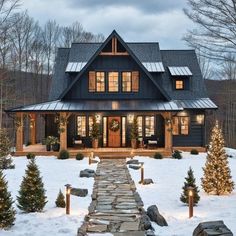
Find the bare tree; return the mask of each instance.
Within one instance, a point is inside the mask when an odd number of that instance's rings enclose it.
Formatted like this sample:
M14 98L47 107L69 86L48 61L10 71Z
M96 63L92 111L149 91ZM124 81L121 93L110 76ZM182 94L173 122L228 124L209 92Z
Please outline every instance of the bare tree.
M236 0L188 0L189 7L184 10L185 14L197 25L196 29L189 30L187 34L184 38L189 44L201 49L205 57L210 58L216 60L229 60L233 58L227 56L232 53L236 53Z
M20 1L18 0L0 0L0 25L1 25L10 17L12 12L16 9L18 8Z

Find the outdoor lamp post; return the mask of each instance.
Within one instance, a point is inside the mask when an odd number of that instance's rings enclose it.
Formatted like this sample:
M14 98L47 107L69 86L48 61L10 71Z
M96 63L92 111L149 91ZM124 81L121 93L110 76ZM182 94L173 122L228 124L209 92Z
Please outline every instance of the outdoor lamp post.
M141 178L140 183L143 184L144 176L144 164L142 161L141 166Z
M189 188L188 186L188 196L189 200L188 198L189 202L189 218L193 217L193 200L194 192L194 188L190 186Z
M91 155L89 157L89 165L91 165L92 161L92 160L94 157L94 152L91 152Z
M70 184L67 184L65 185L66 189L66 214L68 214L69 216L70 212L70 200L71 186Z

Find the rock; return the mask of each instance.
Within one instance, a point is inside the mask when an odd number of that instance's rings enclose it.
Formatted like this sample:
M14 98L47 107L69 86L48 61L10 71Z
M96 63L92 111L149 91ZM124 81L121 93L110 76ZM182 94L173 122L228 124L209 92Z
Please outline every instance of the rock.
M233 234L227 227L224 223L223 221L211 221L207 222L203 222L198 225L195 229L193 233L193 236L208 236L213 235L218 236L216 235L223 236L233 236Z
M136 170L140 169L142 167L139 165L129 165L129 168Z
M120 231L138 231L139 229L139 222L123 222L120 227Z
M71 191L71 195L78 196L79 197L83 197L87 196L88 192L88 189L82 189L76 188L72 188Z
M150 179L144 179L143 181L143 185L147 185L152 184L154 183L152 179L148 178Z
M94 170L86 169L85 170L81 170L80 173L80 177L84 177L88 178L96 176L95 175L95 174Z
M139 164L139 161L134 159L131 159L127 161L126 164Z
M145 234L145 236L155 236L155 234L153 230L147 230Z
M88 224L84 222L78 230L77 232L77 236L86 236L87 235L86 231L87 227Z
M160 226L168 226L168 225L164 217L160 214L156 205L151 205L153 206L149 206L147 210L147 215L149 216L150 220L155 222Z
M138 192L134 192L134 196L135 200L136 201L138 206L140 207L144 206L143 202Z
M140 222L140 226L139 224L140 230L145 231L143 230L153 229L151 223L150 218L145 214L144 213L141 217Z
M87 231L90 232L106 232L107 228L107 225L103 224L99 225L88 225Z

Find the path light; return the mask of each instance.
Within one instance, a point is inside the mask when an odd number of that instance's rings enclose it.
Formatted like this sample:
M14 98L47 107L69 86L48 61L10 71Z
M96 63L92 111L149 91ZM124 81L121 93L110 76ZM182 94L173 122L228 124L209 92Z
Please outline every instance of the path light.
M188 189L189 205L189 218L193 217L193 203L194 189L194 188L190 186L186 189Z
M92 160L94 157L94 152L91 152L91 153L89 157L89 165L91 165L92 161Z
M69 184L67 184L65 185L66 189L66 214L68 214L69 216L70 212L70 199L71 189L71 185Z
M143 184L144 180L144 162L139 163L141 164L141 177L140 184Z
M131 158L132 160L134 156L134 152L132 148L131 153Z

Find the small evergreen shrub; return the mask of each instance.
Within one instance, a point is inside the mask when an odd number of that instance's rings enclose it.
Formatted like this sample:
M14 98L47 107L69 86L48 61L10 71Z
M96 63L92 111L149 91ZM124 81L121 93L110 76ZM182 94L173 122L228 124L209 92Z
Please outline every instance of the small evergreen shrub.
M154 155L154 159L163 159L163 155L160 153L156 152Z
M56 201L55 202L55 203L57 207L61 208L65 208L66 204L65 202L65 198L60 188Z
M59 152L58 159L64 160L65 159L69 159L70 155L69 157L69 152L66 150L62 150Z
M199 153L197 149L192 149L190 153L190 154L194 155L198 155Z
M27 159L34 159L35 158L35 154L31 153L29 153L26 155Z
M84 156L82 153L77 153L76 158L76 160L83 160Z
M182 159L182 155L180 151L177 150L176 149L172 155L172 158L177 159Z

